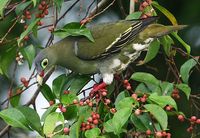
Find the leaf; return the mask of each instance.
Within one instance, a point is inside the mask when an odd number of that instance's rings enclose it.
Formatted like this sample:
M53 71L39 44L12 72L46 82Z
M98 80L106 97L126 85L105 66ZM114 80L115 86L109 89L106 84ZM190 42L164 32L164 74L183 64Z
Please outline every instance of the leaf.
M160 85L162 93L162 95L166 95L170 96L173 90L174 85L172 83L166 82L165 81L160 84Z
M22 12L33 2L30 1L25 2L21 3L16 6L15 12L18 16L20 13L24 13Z
M4 12L3 14L4 10L4 9L10 1L11 0L1 0L0 3L0 16L3 17L4 17Z
M158 2L154 1L152 1L152 6L153 6L159 10L161 12L170 20L173 25L178 25L177 21L173 14L170 12L164 7L158 4Z
M87 130L85 133L85 137L88 138L97 138L97 135L98 137L101 132L99 128L94 128L90 130Z
M60 98L60 94L64 91L65 87L65 85L67 82L67 76L64 74L61 75L57 77L57 78L53 80L52 86L53 94L58 98Z
M79 134L82 121L83 123L84 118L81 114L77 122L73 124L70 128L70 133L69 134L70 138L79 138Z
M121 100L117 103L116 103L115 107L117 110L121 110L120 109L128 107L128 108L132 107L133 103L137 102L131 97L127 97Z
M64 2L64 0L58 0L54 1L54 2L58 10L58 12L60 12L62 5Z
M138 64L140 65L144 64L150 61L154 58L156 58L154 57L158 54L160 46L160 41L156 39L156 41L155 39L152 43L151 41L146 57L145 55L145 59L140 63Z
M28 125L28 121L27 121L25 116L18 110L15 108L10 108L3 110L0 112L0 116L7 124L12 126L15 127L22 128L26 130L30 129Z
M126 97L129 97L130 96L128 92L128 91L125 90L125 91L120 92L117 97L114 104L115 104L115 106L123 99Z
M63 94L61 97L61 100L62 104L68 105L73 103L73 100L76 99L78 100L78 98L75 93L71 93L67 94Z
M134 80L145 83L151 83L149 84L159 85L160 81L153 76L152 74L141 72L137 72L133 74L132 73L131 79Z
M29 69L31 69L32 64L34 60L36 53L36 52L35 48L32 44L26 47L22 47L24 48L20 49L20 51L24 57L28 62L29 66Z
M26 118L30 127L34 130L38 132L40 134L42 134L42 127L40 122L40 118L36 111L31 108L25 106L21 106L16 108L19 110L22 114L23 112L23 114Z
M41 87L41 92L43 96L44 96L47 101L54 101L55 100L55 96L52 92L50 87L46 84L43 84Z
M76 118L78 115L78 107L75 105L69 105L71 106L66 106L66 111L68 111L63 113L65 119L67 120L71 120L76 119Z
M180 84L176 84L176 87L180 90L184 92L188 100L189 100L190 95L191 91L191 88L186 84L182 83Z
M78 75L74 76L74 78L71 83L70 90L72 92L76 94L79 92L80 92L80 91L90 80L91 79L90 76L82 75Z
M51 138L71 138L67 135L55 135Z
M41 122L45 122L44 121L49 114L56 111L57 107L57 104L53 104L55 105L50 106L43 114L41 118Z
M129 20L138 19L141 17L142 13L141 11L136 11L138 12L135 12L131 14L128 15L125 19L125 20Z
M188 55L190 55L191 49L191 48L188 44L183 41L181 37L176 33L178 32L172 32L171 34L184 46L186 50Z
M144 83L141 83L136 87L135 92L137 93L141 93L139 92L146 93L151 93L151 91L147 88L149 87L146 87Z
M43 133L47 136L52 136L52 135L54 131L54 130L58 124L59 122L62 126L61 130L63 130L64 126L64 115L63 117L62 113L52 112L54 113L49 114L46 118L44 122L43 131Z
M87 37L90 41L94 42L94 39L89 29L88 30L85 26L81 26L80 23L74 22L66 24L62 29L61 29L54 31L53 34L62 38L64 38L70 36L83 36Z
M168 105L172 106L173 108L177 110L177 106L175 101L174 100L171 96L160 96L155 93L151 94L148 98L148 100L149 100L154 103L158 104L159 106L163 108Z
M19 105L20 97L21 99L21 94L18 93L18 91L21 91L22 87L16 87L12 93L12 95L16 95L14 96L10 99L10 103L12 106L13 107L17 107Z
M160 106L153 104L147 104L143 106L145 107L143 108L147 108L145 109L150 112L155 118L159 123L164 131L165 130L167 129L168 122L168 118L166 113Z
M23 39L23 38L29 34L34 27L36 24L37 26L37 22L40 21L40 18L37 18L35 21L31 22L31 23L25 31L21 34L19 39L17 40L18 44L19 46L20 44L20 43Z
M182 79L184 83L188 83L189 78L191 70L195 65L196 67L197 61L193 59L190 59L184 63L181 67L180 70L180 74Z
M37 2L37 0L32 0L34 7L36 6Z
M170 50L171 52L171 45L175 43L174 42L172 38L168 35L161 37L160 40L161 45L163 45L164 50L167 56L169 57L171 55Z

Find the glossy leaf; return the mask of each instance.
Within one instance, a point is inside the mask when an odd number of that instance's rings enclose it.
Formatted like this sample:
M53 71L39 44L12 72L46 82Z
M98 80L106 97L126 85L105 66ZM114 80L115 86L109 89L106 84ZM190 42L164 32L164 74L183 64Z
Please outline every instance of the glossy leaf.
M56 6L58 11L60 11L63 3L65 1L63 0L58 0L54 1L54 2Z
M28 62L29 66L29 70L30 69L35 58L36 52L35 47L32 45L28 45L30 46L24 47L21 49L20 50L20 51L24 57Z
M18 44L19 46L20 44L20 43L23 39L24 37L28 35L37 23L37 22L41 20L38 18L34 21L32 22L31 23L25 31L21 34L19 39L17 40Z
M4 11L4 9L7 5L9 1L10 3L10 0L1 0L0 3L0 16L3 17L4 17L3 13Z
M101 132L99 128L94 128L90 130L87 130L85 133L85 137L88 138L97 138L97 135L98 137Z
M159 85L160 81L153 76L152 74L141 72L137 72L133 74L132 73L131 79L141 82L146 83L154 84L155 85Z
M19 102L21 97L21 94L19 94L18 92L21 91L22 88L21 87L16 87L12 93L12 95L16 95L12 97L12 98L10 99L10 103L12 105L12 107L17 107L19 105ZM18 93L18 94L17 93Z
M36 131L40 134L42 134L42 127L40 122L40 118L36 111L31 108L25 106L21 106L17 108L22 114L23 112L24 117L25 116L28 123L31 128Z
M77 99L78 101L78 98L75 93L71 93L67 94L63 94L61 97L61 102L66 105L74 103L73 102L73 100Z
M68 111L63 113L65 119L68 120L76 119L76 118L78 115L78 107L75 105L69 105L71 106L67 106L66 109Z
M140 65L144 64L150 61L154 58L156 58L154 57L158 54L160 46L160 41L158 40L154 40L153 43L152 41L150 45L147 53L144 60L140 63L138 64Z
M186 50L188 55L190 55L191 49L191 48L187 43L183 41L181 37L176 33L178 32L172 32L171 34L184 46Z
M131 14L130 14L126 17L126 21L127 20L139 19L141 17L142 13L141 11L136 11L138 12L135 12Z
M41 87L41 92L47 101L54 101L55 100L55 96L52 92L50 87L46 84L43 84Z
M15 11L18 16L20 13L23 14L23 11L33 2L30 1L26 1L28 2L24 2L17 5Z
M114 105L115 103L115 106L123 99L126 97L129 97L130 96L128 92L129 91L123 91L119 93L116 99ZM110 91L109 90L109 92L110 92Z
M70 36L83 36L87 37L90 41L94 42L94 39L90 31L90 30L85 27L80 25L80 23L74 22L67 24L61 29L54 31L53 34L62 38L64 38Z
M62 125L61 131L63 129L64 125L64 116L60 113L54 112L50 114L46 117L43 128L43 133L47 136L52 136L53 133L55 128L57 127L58 123Z
M162 95L166 95L170 96L173 90L174 85L172 83L166 82L165 81L160 84L160 85L162 93Z
M123 108L128 107L128 108L132 107L133 103L137 102L131 97L127 97L121 100L117 103L116 103L115 107L117 110L117 111Z
M25 116L24 116L22 112L21 112L15 108L10 108L3 110L0 112L0 116L7 124L12 126L15 127L22 128L27 130L30 129L28 125L28 121L27 121Z
M171 51L170 53L171 49L171 45L175 43L174 42L172 38L168 35L164 36L160 38L161 45L163 45L164 50L167 56L170 57L171 55Z
M36 6L37 2L37 0L32 0L34 7Z
M153 104L148 104L144 105L144 108L152 114L159 123L164 131L165 130L167 129L168 121L168 117L166 113L160 106Z
M173 14L170 12L164 7L158 4L158 2L154 1L152 1L152 5L165 15L171 22L173 25L178 25L177 21Z
M181 67L180 70L180 74L182 79L184 83L188 83L189 78L191 71L191 70L197 63L198 62L193 59L190 59L184 63Z
M180 90L184 92L188 100L189 100L190 94L191 92L191 88L186 84L180 83L182 84L177 84L176 87Z
M55 104L51 106L43 113L43 114L41 118L41 122L45 122L44 121L49 114L53 112L55 112L58 107L58 106L59 105Z
M69 134L70 138L79 138L79 136L80 132L79 134L80 130L81 124L84 119L85 118L81 115L80 114L78 121L71 126L70 129L70 133Z
M163 108L168 105L172 106L173 108L177 110L177 106L175 101L174 100L171 96L160 96L155 93L151 94L148 98L148 100L149 100L154 103L159 105L159 106Z

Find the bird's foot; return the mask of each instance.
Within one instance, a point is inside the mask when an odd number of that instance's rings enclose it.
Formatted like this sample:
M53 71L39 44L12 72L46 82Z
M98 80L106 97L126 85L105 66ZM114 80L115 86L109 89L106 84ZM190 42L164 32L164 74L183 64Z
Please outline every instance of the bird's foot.
M103 83L97 84L94 85L92 90L91 93L94 93L100 90L105 88L107 85L105 82L101 82Z

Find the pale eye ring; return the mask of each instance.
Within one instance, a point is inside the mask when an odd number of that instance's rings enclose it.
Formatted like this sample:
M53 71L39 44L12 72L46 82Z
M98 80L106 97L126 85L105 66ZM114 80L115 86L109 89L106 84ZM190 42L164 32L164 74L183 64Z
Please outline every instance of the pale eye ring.
M42 60L41 65L41 66L44 70L48 64L48 59L46 58Z

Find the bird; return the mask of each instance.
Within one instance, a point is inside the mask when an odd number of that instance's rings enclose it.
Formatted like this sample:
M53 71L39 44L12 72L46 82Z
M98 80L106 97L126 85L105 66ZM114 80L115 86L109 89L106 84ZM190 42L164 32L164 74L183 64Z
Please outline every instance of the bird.
M80 74L87 74L91 75L93 74L100 73L103 80L102 87L109 85L113 82L114 74L118 74L127 68L129 64L137 59L140 55L140 53L148 48L151 42L174 31L180 30L186 27L186 25L165 26L161 24L156 23L158 17L148 17L150 18L135 20L121 20L113 22L103 23L98 24L88 27L94 39L94 42L92 42L87 38L82 36L78 37L67 37L63 39L49 47L45 48L38 53L35 59L35 66L38 73L45 72L51 68L57 66L61 66Z

